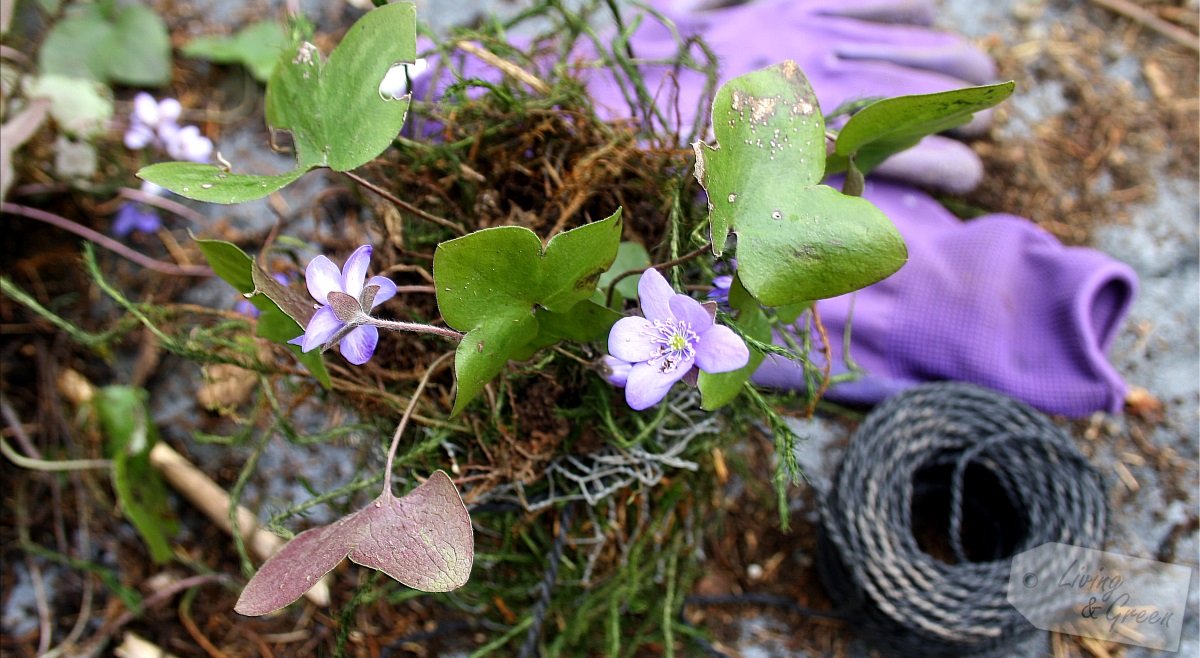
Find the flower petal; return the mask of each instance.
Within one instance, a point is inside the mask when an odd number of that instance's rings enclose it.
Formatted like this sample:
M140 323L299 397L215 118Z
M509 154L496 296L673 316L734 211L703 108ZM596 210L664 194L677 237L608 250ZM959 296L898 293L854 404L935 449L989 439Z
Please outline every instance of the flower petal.
M117 237L124 237L135 231L146 233L151 233L161 228L161 220L155 212L142 208L138 203L130 202L125 204L118 210L111 227L112 234Z
M157 103L157 112L158 120L162 122L177 122L181 115L182 111L182 105L177 99L171 98L165 98Z
M396 286L394 282L387 278L382 276L373 276L366 283L366 287L373 286L379 286L379 289L374 298L371 304L371 309L395 296L396 292Z
M700 302L682 294L676 294L671 299L668 305L672 313L677 319L686 321L692 330L698 334L703 332L713 325L712 317Z
M152 129L140 121L136 121L131 123L124 135L124 143L126 147L132 150L139 150L149 145L153 140L155 135Z
M156 126L159 122L160 117L158 104L150 94L146 92L140 92L134 97L133 108L131 118L144 124L151 127Z
M346 292L342 287L340 270L330 259L323 255L319 255L310 261L305 272L306 284L310 293L315 300L321 304L328 304L327 294L333 291Z
M605 355L602 359L601 368L601 374L604 379L613 386L620 387L626 386L628 376L633 364L609 355Z
M671 298L676 294L664 277L655 269L647 269L639 279L638 290L639 300L642 312L645 317L651 320L673 321L675 319L671 312L669 305Z
M308 324L299 344L303 352L308 352L323 345L339 331L344 324L336 318L332 308L328 306L323 306L315 312Z
M697 346L695 359L698 367L705 372L718 373L736 370L745 366L749 359L749 351L743 340L728 327L721 325L715 325L700 334Z
M343 291L355 298L359 298L363 289L367 271L372 253L372 246L364 245L356 249L347 260L342 269L342 283Z
M365 325L353 328L340 342L340 350L343 357L352 364L361 365L370 360L378 342L378 329L372 325Z
M689 363L665 373L661 372L658 367L647 363L635 363L630 371L625 386L627 404L634 410L643 410L660 402L665 396L669 389L691 369L691 364Z
M608 345L609 353L621 360L633 363L645 361L657 355L660 347L652 342L651 338L655 332L653 325L649 320L641 317L633 316L619 319L610 330Z

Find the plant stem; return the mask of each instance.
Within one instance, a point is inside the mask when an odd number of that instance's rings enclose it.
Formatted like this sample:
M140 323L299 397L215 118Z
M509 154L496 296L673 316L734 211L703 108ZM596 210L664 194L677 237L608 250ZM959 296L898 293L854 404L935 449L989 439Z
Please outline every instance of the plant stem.
M355 182L398 206L402 209L424 219L449 229L461 236L467 234L467 230L460 225L450 220L432 214L418 208L356 174L350 171L341 172Z
M712 243L709 242L694 250L676 258L657 265L652 265L645 267L632 269L624 272L617 276L610 282L606 295L606 306L611 307L612 299L615 288L618 283L625 278L633 275L642 273L648 269L667 269L686 262L703 254L712 249Z
M180 203L158 195L145 192L136 188L123 187L118 189L119 195L127 199L154 206L177 215L198 224L202 224L207 220L202 214Z
M31 470L50 472L96 469L107 469L112 467L112 461L99 459L60 460L57 461L36 459L21 455L2 438L0 438L0 452L17 466Z
M455 352L447 352L434 361L419 382L417 387L412 395L399 423L390 445L386 462L383 486L383 494L392 494L391 481L393 464L400 438L415 408L417 402L425 387L433 374L448 357L453 356Z
M38 209L7 202L0 202L0 212L21 216L43 222L68 231L97 244L146 268L162 273L172 275L206 277L212 276L212 270L206 266L180 265L158 261L138 252L111 238L63 217Z
M385 320L368 316L369 318L369 323L379 328L397 331L402 331L433 334L456 340L462 340L463 334L447 327L441 327L423 324Z

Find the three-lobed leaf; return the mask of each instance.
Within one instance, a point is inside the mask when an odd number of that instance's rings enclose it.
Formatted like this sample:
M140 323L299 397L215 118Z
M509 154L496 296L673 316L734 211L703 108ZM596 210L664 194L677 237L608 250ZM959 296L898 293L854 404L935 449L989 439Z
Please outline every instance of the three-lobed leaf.
M619 246L616 256L610 268L598 280L597 303L604 303L610 286L617 277L629 271L648 268L652 264L649 254L644 246L640 242L622 241ZM638 276L630 275L616 281L615 294L625 299L636 299L638 294Z
M151 9L141 4L131 3L111 7L111 11L105 12L105 3L77 5L50 30L38 53L39 67L42 73L93 79L107 84L114 83L136 86L162 86L170 81L171 54L169 33L163 20Z
M289 38L280 24L271 20L252 24L229 36L211 36L199 37L188 42L181 50L185 56L204 59L223 64L237 63L242 65L260 82L266 83L270 77L280 59L281 52L289 45Z
M710 208L709 220L714 254L722 254L730 232L736 233L739 277L747 289L761 304L778 307L841 294L867 286L893 273L906 261L907 253L899 233L884 214L864 199L847 196L819 183L825 171L824 121L816 97L803 73L794 62L789 61L732 79L720 88L713 103L713 124L718 146L696 143L696 176L708 193Z
M540 335L540 316L545 313L566 314L594 293L600 276L609 268L617 253L621 232L621 209L608 218L561 233L543 246L536 234L523 227L507 226L485 229L440 244L435 253L433 273L440 313L448 325L466 334L456 351L455 371L458 390L452 414L458 414L511 359L527 356L530 344ZM604 322L608 316L589 308L593 321L577 324L554 317L546 329L567 333L595 331L596 322Z
M266 121L273 129L290 131L297 155L297 167L293 171L276 175L237 174L211 165L177 162L156 164L139 170L138 176L190 199L223 204L238 203L263 197L289 184L316 166L347 172L370 161L390 146L404 123L410 99L385 97L379 93L379 85L393 64L415 60L415 6L411 3L393 3L373 9L357 20L326 61L315 47L306 42L282 51L268 82L266 94Z
M468 581L474 558L474 535L468 512L449 476L439 470L405 496L398 498L387 490L365 507L329 525L312 528L296 536L262 565L243 590L235 606L237 613L251 616L264 615L292 603L347 557L357 564L381 571L405 585L425 592L446 592L460 587Z
M380 83L394 63L412 63L416 58L415 4L397 3L375 8L356 21L325 62L312 44L303 43L285 52L267 84L266 120L273 128L291 131L301 166L326 166L338 171L351 170L371 160L391 144L403 124L409 105L408 98L395 99L379 94Z

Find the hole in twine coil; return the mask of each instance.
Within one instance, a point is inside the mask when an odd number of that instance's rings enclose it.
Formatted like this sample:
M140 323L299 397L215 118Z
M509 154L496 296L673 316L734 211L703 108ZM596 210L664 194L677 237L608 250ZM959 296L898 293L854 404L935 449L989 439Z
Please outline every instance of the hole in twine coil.
M1081 456L1070 437L1037 411L1011 398L962 382L921 385L893 397L871 412L852 439L822 504L818 561L822 582L847 622L864 632L881 651L890 655L955 656L1005 655L1037 631L1007 600L1011 556L1051 541L1102 549L1107 515L1104 486L1098 472Z

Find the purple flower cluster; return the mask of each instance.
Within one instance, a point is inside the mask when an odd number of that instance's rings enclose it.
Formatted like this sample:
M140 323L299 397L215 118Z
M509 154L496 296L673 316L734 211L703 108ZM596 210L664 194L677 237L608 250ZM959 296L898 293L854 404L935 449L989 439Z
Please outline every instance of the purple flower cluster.
M124 139L125 146L133 150L140 150L152 146L164 150L170 158L201 163L209 162L213 151L213 143L194 126L181 126L177 123L183 110L179 101L169 98L157 102L149 93L141 92L134 98L134 107ZM161 228L161 219L155 211L138 202L128 202L119 209L112 224L111 231L116 237L124 237L133 232L151 233ZM148 182L143 182L141 190L146 193L160 195L164 193L163 188Z
M124 144L133 151L153 146L161 148L173 159L204 163L209 161L213 151L213 143L194 126L179 126L178 120L182 112L182 107L178 100L168 98L157 102L149 93L141 92L134 98L134 109L130 117L130 125L124 136Z
M609 356L604 357L608 382L625 388L626 401L634 410L643 410L660 402L672 386L682 379L694 384L698 371L718 373L736 370L748 364L749 351L744 342L730 328L714 323L715 308L712 304L705 305L684 294L675 293L662 275L653 269L647 269L639 280L638 291L643 317L626 317L615 323L609 334Z

